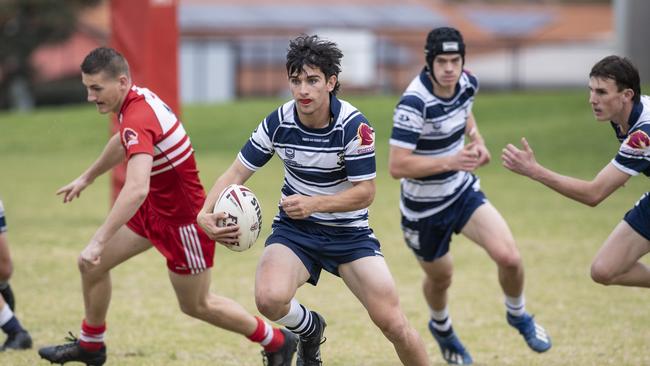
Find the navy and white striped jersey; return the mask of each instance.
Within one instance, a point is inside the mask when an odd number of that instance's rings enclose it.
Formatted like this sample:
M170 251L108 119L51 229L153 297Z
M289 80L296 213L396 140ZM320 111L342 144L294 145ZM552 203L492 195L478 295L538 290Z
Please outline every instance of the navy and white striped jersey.
M617 124L611 123L614 129L617 137L621 144L616 156L612 161L613 165L623 172L632 176L642 173L650 177L650 97L642 95L640 103L635 103L629 118L628 123L630 127L627 134L621 134Z
M375 179L376 173L374 138L374 132L364 116L349 103L332 96L330 102L332 121L328 127L320 129L309 128L300 122L293 100L286 103L266 117L255 130L249 140L240 151L238 158L247 168L255 171L262 167L276 152L284 164L285 172L284 184L281 191L282 198L295 194L308 196L333 195L352 187L352 182ZM368 228L368 209L364 208L356 211L328 213L324 212L314 213L305 220L325 225ZM280 211L275 220L289 218L280 206Z
M475 95L478 89L478 79L465 71L461 73L454 95L448 99L438 97L433 94L433 85L425 68L411 83L402 96L394 112L392 134L390 140L390 145L413 150L413 154L435 157L452 156L463 149L466 123L471 111ZM421 178L402 178L400 209L403 215L409 219L415 220L430 216L441 211L450 205L467 189L473 186L478 189L478 178L469 172L461 171L450 171Z

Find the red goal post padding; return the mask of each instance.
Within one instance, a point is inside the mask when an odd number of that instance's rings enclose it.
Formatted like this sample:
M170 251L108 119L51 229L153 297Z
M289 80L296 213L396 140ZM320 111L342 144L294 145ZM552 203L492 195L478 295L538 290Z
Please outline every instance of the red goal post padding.
M178 0L111 0L110 6L111 16L111 37L110 44L128 60L133 81L137 85L149 88L161 98L180 117L178 83L178 37L177 12ZM111 176L111 187L112 203L115 200L124 183L126 172L126 162L113 169ZM117 119L113 118L111 124L111 135L118 131L119 127Z

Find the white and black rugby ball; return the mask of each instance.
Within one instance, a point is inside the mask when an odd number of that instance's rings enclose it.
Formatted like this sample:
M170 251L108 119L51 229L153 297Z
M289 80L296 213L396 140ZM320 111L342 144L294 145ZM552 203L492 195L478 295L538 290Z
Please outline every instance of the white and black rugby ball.
M250 248L255 243L259 236L262 224L262 215L259 201L252 191L243 185L231 184L222 191L214 207L214 213L225 212L228 218L217 221L217 226L224 226L239 225L241 234L238 243L226 246L234 251L244 251Z

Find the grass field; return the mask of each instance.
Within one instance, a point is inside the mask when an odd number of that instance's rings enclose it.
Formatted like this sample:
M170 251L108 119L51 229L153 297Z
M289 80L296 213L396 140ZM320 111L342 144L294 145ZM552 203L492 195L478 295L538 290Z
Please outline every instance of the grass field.
M542 356L531 352L517 333L507 325L495 268L484 252L460 236L452 244L456 272L449 299L454 326L479 365L650 365L648 342L650 335L649 291L642 289L598 286L589 279L589 268L592 257L620 218L647 189L646 178L637 178L596 208L590 208L564 198L538 184L511 173L501 166L499 155L504 145L526 135L541 162L560 172L589 179L612 158L618 145L609 126L594 121L587 103L587 91L480 95L473 109L494 161L478 171L485 193L510 223L525 261L528 308L551 334L554 346ZM108 180L100 178L72 204L64 205L54 191L77 176L99 153L108 135L107 118L98 115L92 105L57 109L41 109L31 114L0 114L0 196L5 204L15 271L12 281L17 297L17 313L34 338L36 347L61 342L69 330L77 334L83 310L76 258L108 211ZM258 347L243 338L184 316L178 309L161 255L152 250L113 270L113 300L108 320L109 365L261 365ZM367 116L377 131L377 196L371 208L371 223L383 245L384 254L397 282L403 309L424 340L435 365L443 362L426 326L428 312L420 290L421 272L400 237L397 182L387 174L387 145L395 97L350 97ZM362 307L338 278L324 274L318 287L306 286L298 291L299 300L322 313L328 319L327 341L322 347L326 366L399 365L391 346L373 325ZM262 117L276 107L280 100L255 100L215 106L187 106L182 116L194 144L204 185L209 187L234 158L239 148ZM262 248L261 242L244 254L217 248L212 290L233 298L255 313L253 297L254 270ZM261 199L266 224L272 220L281 184L282 167L275 159L247 183ZM35 351L0 353L0 365L42 365Z

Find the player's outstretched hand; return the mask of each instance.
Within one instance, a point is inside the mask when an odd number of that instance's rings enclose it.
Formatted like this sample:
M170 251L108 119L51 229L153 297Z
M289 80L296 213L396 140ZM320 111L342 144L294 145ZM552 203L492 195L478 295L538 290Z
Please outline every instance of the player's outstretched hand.
M197 223L210 239L214 240L222 244L231 245L238 243L240 234L239 229L239 225L229 222L228 215L224 212L212 213L200 212L197 216Z
M532 149L525 138L521 138L522 150L512 144L508 144L502 151L502 164L508 169L514 172L525 176L532 177L534 174L535 170L538 166Z
M293 219L304 219L308 217L313 213L316 212L316 208L314 205L314 201L311 197L295 194L285 198L281 201L281 205L283 209L288 216Z
M62 187L56 191L56 195L63 195L63 202L66 203L71 201L75 198L79 197L81 192L89 185L93 182L87 180L81 176L76 179L70 183Z

